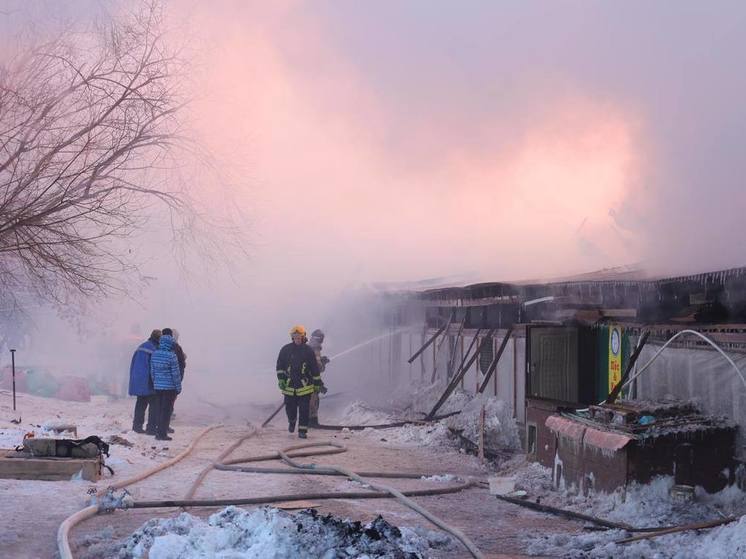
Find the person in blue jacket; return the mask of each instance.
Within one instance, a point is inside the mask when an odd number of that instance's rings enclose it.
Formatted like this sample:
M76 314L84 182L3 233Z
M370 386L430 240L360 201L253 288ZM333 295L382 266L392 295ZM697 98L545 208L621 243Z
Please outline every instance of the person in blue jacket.
M174 342L173 337L169 335L162 335L159 341L159 348L153 352L151 359L150 372L158 404L158 420L156 428L156 440L173 440L168 435L173 406L177 395L181 392L181 372L176 354L172 351Z
M132 428L133 432L154 434L158 418L158 414L155 399L155 393L150 376L150 370L151 356L157 348L161 334L161 330L153 330L148 340L141 344L133 354L131 361L128 394L136 398ZM148 412L147 431L143 430L146 409Z

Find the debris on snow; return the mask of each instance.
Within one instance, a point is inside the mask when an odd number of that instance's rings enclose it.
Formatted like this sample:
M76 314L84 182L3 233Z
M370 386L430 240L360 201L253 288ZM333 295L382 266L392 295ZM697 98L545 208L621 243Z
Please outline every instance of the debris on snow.
M447 426L441 422L423 425L411 424L385 430L387 443L395 445L454 447L455 443L451 434Z
M656 478L649 484L631 484L626 491L618 491L611 494L598 493L587 496L552 490L551 470L534 463L527 463L515 471L516 487L526 490L530 499L552 506L580 512L608 520L628 524L637 527L659 527L678 526L746 514L746 494L734 485L714 494L708 494L698 487L695 502L683 504L669 493L675 481L669 475ZM626 532L617 530L572 534L547 534L529 537L527 551L532 555L593 558L611 557L626 558L647 557L685 559L700 557L726 558L739 556L746 552L746 521L737 522L700 533L684 532L619 546L614 542L629 536Z
M455 481L457 477L451 474L445 474L441 475L423 476L419 479L426 481L445 482Z
M116 544L100 544L91 548L86 559L97 557L116 557L120 559L193 559L205 557L258 557L270 559L291 557L301 559L361 557L370 556L393 559L427 557L431 549L451 549L455 544L450 536L422 529L398 528L388 523L380 516L368 524L319 515L315 509L307 509L294 515L278 509L266 507L248 511L235 507L229 507L203 520L185 512L174 518L150 520L123 542Z
M520 440L517 427L512 415L512 410L502 401L494 397L487 397L481 394L475 396L464 405L460 414L448 418L443 421L450 428L461 431L462 436L473 442L479 441L480 417L483 406L485 411L484 434L484 443L486 448L508 450L514 450L520 448Z
M14 429L0 429L0 449L11 449L22 444L23 442L23 438L26 432L21 429Z

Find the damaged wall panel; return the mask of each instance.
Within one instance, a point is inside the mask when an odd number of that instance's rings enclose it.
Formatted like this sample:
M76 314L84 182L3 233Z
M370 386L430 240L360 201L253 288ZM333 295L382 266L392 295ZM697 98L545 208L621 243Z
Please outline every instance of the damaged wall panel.
M637 395L639 399L657 399L672 397L685 401L694 401L705 414L727 416L740 427L736 445L736 455L740 458L746 457L746 438L744 434L746 427L746 390L736 372L716 351L703 349L669 348L664 351L644 374L637 379ZM641 365L646 364L660 348L659 344L648 342L639 359ZM746 370L746 355L728 353L742 371Z
M538 424L537 440L542 445L535 455L539 462L553 469L555 485L584 492L599 491L611 492L632 482L647 483L657 475L673 475L680 484L703 486L709 492L718 491L731 481L736 426L722 418L701 415L692 404L671 402L656 403L644 402L628 402L623 405L605 406L591 406L588 413L581 416L566 413L549 415L543 424ZM530 414L538 420L547 410L532 406Z

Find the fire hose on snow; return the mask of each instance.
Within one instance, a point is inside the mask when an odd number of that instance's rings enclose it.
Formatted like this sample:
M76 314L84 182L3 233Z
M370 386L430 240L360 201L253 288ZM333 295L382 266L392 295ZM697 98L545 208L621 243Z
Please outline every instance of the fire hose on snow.
M440 519L413 501L408 497L439 495L459 492L477 485L470 479L446 488L403 491L367 480L362 476L410 479L419 478L430 474L393 472L368 472L358 473L339 466L296 463L295 458L343 453L347 451L346 446L332 442L316 442L294 446L269 454L228 460L227 457L257 431L253 430L226 448L211 465L201 471L183 500L136 501L114 500L114 505L106 510L114 508L213 507L268 504L280 502L304 500L394 498L461 542L475 559L484 559L482 553L461 531ZM257 473L290 473L298 475L340 475L369 487L373 491L355 492L326 492L246 498L216 499L205 500L193 499L197 489L212 469ZM61 559L73 559L69 544L69 533L72 528L103 510L100 505L94 504L66 518L58 530L58 547ZM187 456L206 433L217 426L213 426L200 433L184 451L174 458L125 481L117 483L97 493L97 497L109 494L115 489L121 489L166 469ZM232 465L241 463L274 460L280 459L291 468L253 468Z
M192 441L186 449L172 459L144 471L132 477L110 485L105 489L99 490L95 496L97 500L111 492L132 485L172 466L188 456L194 449L197 443L208 433L222 425L213 425L200 432ZM71 529L85 520L94 516L99 512L99 504L93 504L75 513L63 521L58 530L57 537L57 542L60 559L74 559L69 544L69 534Z

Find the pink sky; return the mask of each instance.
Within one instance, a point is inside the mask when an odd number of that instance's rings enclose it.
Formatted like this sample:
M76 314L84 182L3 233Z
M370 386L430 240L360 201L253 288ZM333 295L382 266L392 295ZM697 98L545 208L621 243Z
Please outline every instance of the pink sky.
M284 7L235 3L221 9L206 6L194 17L208 46L196 78L200 97L194 109L211 148L225 160L237 161L246 174L239 197L254 220L255 261L261 265L265 282L302 268L306 281L334 281L399 280L463 273L477 274L481 279L507 279L570 272L626 264L639 258L637 238L617 226L609 211L622 205L637 185L644 160L641 117L632 108L560 88L519 127L497 113L480 115L478 127L493 128L500 144L472 146L448 136L447 123L454 115L433 113L431 122L402 129L353 60L326 42L321 23ZM400 141L411 147L404 162L395 145ZM442 146L435 160L427 145L431 140ZM392 132L406 137L391 145L386 141ZM514 135L506 143L501 128ZM454 107L467 101L452 97Z

